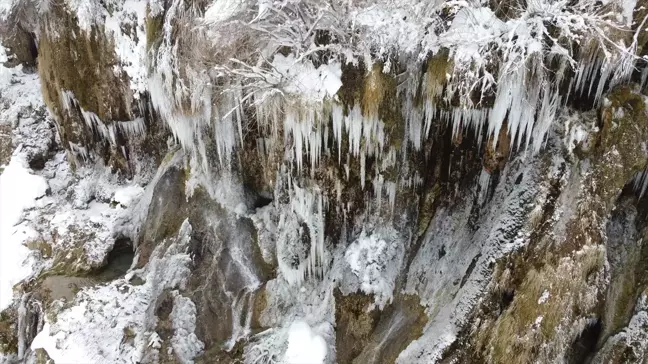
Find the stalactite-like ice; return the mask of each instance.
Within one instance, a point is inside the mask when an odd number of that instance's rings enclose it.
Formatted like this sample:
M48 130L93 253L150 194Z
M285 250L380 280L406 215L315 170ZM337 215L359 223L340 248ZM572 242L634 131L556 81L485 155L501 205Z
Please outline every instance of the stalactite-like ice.
M61 106L71 117L78 110L87 128L100 137L101 140L108 142L112 147L117 146L117 135L119 133L128 139L140 137L146 133L146 126L143 118L139 117L131 121L109 121L105 123L93 112L85 110L80 104L71 91L65 90L61 90Z
M288 180L287 186L290 197L290 203L283 208L278 227L280 234L277 240L277 257L279 269L288 283L292 285L299 285L307 277L323 277L327 269L327 254L325 246L325 213L327 201L320 191L300 187L293 181Z

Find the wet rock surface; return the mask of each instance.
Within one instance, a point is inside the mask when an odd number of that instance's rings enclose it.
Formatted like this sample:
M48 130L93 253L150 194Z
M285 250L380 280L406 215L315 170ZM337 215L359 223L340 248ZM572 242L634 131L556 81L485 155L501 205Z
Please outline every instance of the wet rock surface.
M40 363L299 363L299 344L324 359L316 363L472 363L644 363L648 354L648 193L642 193L648 184L648 123L645 61L623 58L612 48L589 54L587 45L567 47L568 38L524 7L504 4L425 11L439 16L448 29L425 29L425 34L443 35L469 10L502 33L521 39L511 22L537 20L543 42L579 51L568 59L530 56L509 76L490 61L478 72L463 70L456 48L392 59L387 53L374 59L373 48L340 64L334 53L343 41L362 47L363 17L348 40L342 38L344 23L333 22L341 34L319 29L326 14L306 29L307 40L278 46L269 60L255 58L268 32L267 13L261 10L230 14L236 21L215 28L210 1L90 1L86 3L56 2L37 14L25 10L1 24L5 81L0 89L0 164L43 180L47 187L19 210L8 235L27 272L7 290L16 298L0 311L0 361ZM637 31L645 14L645 1L638 0L633 9L612 9L629 29L610 33L608 42L632 45L632 53L645 54L646 34ZM282 25L313 14L290 2ZM471 91L456 80L482 74ZM225 61L225 50L236 49L241 59ZM591 69L562 70L569 63L591 65ZM305 56L293 55L314 34ZM237 39L232 43L217 37L226 33ZM398 11L399 24L412 24ZM298 70L314 79L291 76ZM208 42L211 38L224 41L216 47ZM313 95L312 83L323 83Z

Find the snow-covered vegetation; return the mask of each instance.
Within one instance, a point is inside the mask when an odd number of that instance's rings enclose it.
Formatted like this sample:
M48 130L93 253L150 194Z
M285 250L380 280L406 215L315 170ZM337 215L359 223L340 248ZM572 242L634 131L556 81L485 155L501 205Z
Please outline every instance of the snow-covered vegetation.
M531 361L557 362L571 355L584 330L605 322L598 349L642 340L641 328L646 322L645 293L631 287L644 272L630 256L641 250L643 207L648 186L647 156L648 6L643 0L524 0L486 1L356 0L0 0L0 150L0 362L111 363L209 363L328 364L336 362L401 363L464 362L469 359L497 362L514 354ZM615 255L630 259L628 287L616 288ZM105 278L121 249L135 251L118 277ZM634 244L614 244L616 231L625 223ZM619 210L632 217L609 225ZM57 279L75 286L60 288ZM622 206L621 196L633 202Z

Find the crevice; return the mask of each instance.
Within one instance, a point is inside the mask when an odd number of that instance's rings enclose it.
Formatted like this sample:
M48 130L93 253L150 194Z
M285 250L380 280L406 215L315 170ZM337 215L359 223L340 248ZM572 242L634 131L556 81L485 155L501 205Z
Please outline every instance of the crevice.
M460 283L460 288L462 288L465 284L475 268L478 261L481 256L481 253L478 253L472 260Z
M269 205L273 202L272 196L270 195L263 194L259 194L256 198L254 202L254 207L255 209L262 208Z
M602 332L602 323L600 319L596 318L590 320L581 333L571 345L565 356L565 363L570 364L580 364L589 363L594 352L599 338Z
M507 289L503 291L502 290L500 297L499 304L500 314L506 310L512 302L515 296L515 290L511 289Z
M112 249L108 254L107 259L107 264L98 271L97 278L100 281L104 281L108 282L123 277L131 267L135 254L131 240L127 238L117 238Z

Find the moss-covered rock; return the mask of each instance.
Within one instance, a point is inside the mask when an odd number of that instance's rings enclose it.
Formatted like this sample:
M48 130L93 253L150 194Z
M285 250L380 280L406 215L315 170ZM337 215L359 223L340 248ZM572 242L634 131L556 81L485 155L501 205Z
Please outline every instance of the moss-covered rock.
M8 355L9 354L17 354L18 350L17 325L17 311L13 306L0 312L0 353Z
M163 30L164 15L163 13L155 15L152 15L150 9L150 5L147 5L146 16L146 42L147 50L151 50L156 48L160 44L158 43L162 40Z
M35 350L34 354L35 360L35 364L55 364L53 360L52 360L44 349L39 348Z
M12 140L11 135L11 129L12 129L10 124L0 123L0 166L8 164L12 154L13 150Z
M335 296L336 347L336 358L338 363L351 363L355 357L359 355L369 342L371 335L375 328L379 320L381 312L372 308L373 300L372 296L359 293L350 294L345 296L336 289Z
M395 363L398 356L411 342L417 339L423 334L423 330L428 322L428 317L423 306L421 305L418 297L413 295L400 294L395 297L394 301L383 310L378 321L363 321L368 316L359 316L361 320L355 320L364 331L370 326L374 326L368 339L359 354L353 359L352 364L366 364L373 363L388 364Z
M86 124L87 113L95 114L99 122L107 125L117 121L134 120L134 103L129 81L125 73L116 71L118 62L113 41L102 29L94 26L87 32L79 28L78 19L62 4L53 4L40 29L38 48L39 52L38 63L43 99L59 124L59 133L64 146L79 154L79 150L72 148L70 143L80 148L86 148L86 152L94 151L106 161L123 168L119 148L112 149L108 142L95 126ZM116 142L121 146L125 143L124 136L118 133ZM78 103L68 101L71 95ZM87 157L82 151L80 156Z
M490 292L474 315L474 322L466 327L463 335L446 353L446 360L505 363L513 357L520 362L577 362L586 358L607 335L625 326L630 318L633 306L642 285L638 280L642 258L642 245L618 240L626 238L632 240L634 225L625 227L626 214L631 214L636 197L627 197L633 192L621 193L631 177L646 165L646 152L636 147L648 139L648 118L643 97L631 87L621 87L611 91L599 113L599 130L589 136L592 147L580 154L568 180L555 182L541 212L530 214L527 226L531 231L528 246L504 258L495 265ZM564 227L557 229L555 213L565 214L564 208L570 209ZM561 200L574 202L564 207L559 205Z

